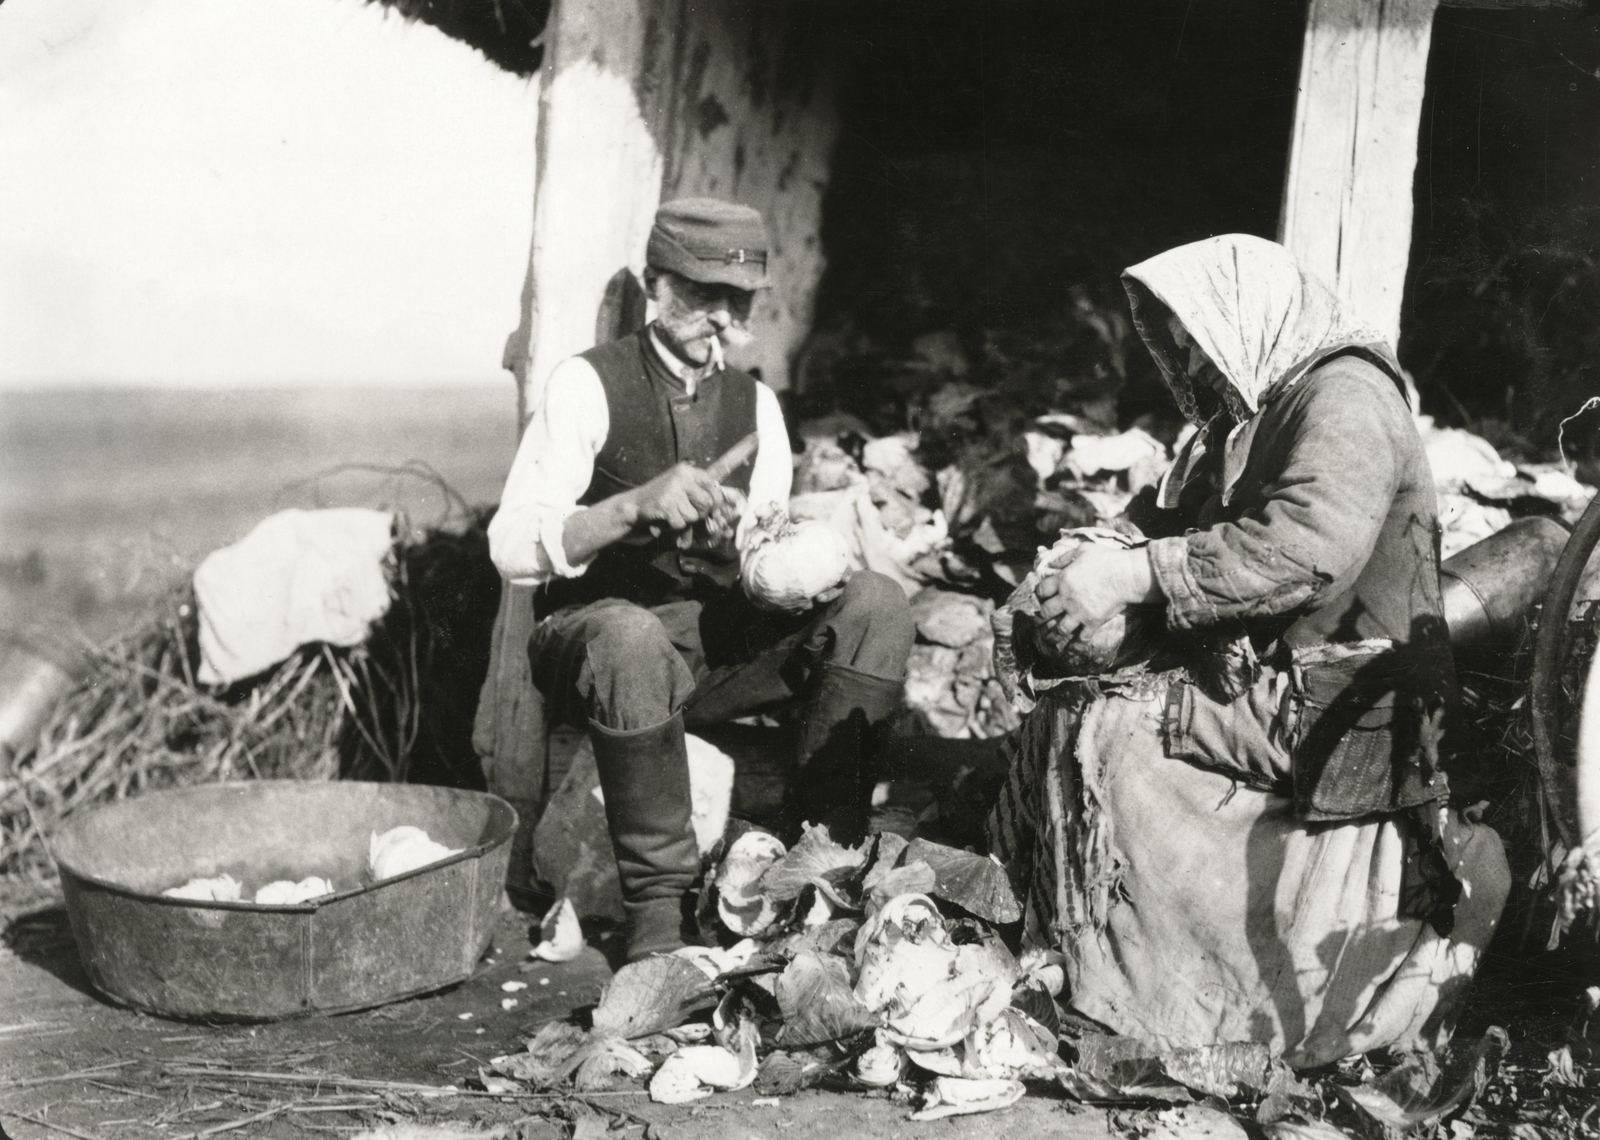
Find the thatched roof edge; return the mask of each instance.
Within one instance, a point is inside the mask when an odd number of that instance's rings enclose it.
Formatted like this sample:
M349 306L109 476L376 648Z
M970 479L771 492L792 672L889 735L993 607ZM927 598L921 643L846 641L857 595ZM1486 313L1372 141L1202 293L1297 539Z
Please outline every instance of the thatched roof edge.
M474 48L502 69L524 77L535 75L542 64L544 32L552 0L366 0L396 11L407 19L423 22Z

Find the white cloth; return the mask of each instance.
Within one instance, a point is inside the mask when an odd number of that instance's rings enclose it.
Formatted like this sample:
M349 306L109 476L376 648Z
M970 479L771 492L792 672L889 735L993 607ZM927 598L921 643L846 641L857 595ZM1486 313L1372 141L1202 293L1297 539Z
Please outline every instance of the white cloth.
M392 601L385 567L392 549L393 515L361 507L319 510L286 510L267 517L239 542L210 553L196 570L193 581L198 609L201 661L197 679L206 684L228 684L256 674L288 657L300 645L319 642L350 647L366 641L371 624L383 616Z
M551 372L542 403L536 408L519 445L496 514L488 529L491 558L501 574L517 585L540 585L554 578L581 576L589 563L568 564L561 537L566 519L578 510L577 501L592 480L594 462L609 434L609 408L600 378L588 361L576 356L562 362ZM787 431L775 392L757 381L756 417L760 443L751 476L745 522L763 505L788 503L793 471ZM690 391L713 369L691 369L659 344L652 329L651 342L660 357Z

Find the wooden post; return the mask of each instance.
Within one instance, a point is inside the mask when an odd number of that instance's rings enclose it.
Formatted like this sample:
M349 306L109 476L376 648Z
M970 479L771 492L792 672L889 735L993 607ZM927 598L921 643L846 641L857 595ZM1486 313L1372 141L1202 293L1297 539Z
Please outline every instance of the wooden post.
M533 242L521 320L506 346L505 363L519 381L519 423L525 422L542 393L542 382L557 362L592 345L597 313L621 268L642 272L645 244L655 209L662 200L692 196L722 196L761 209L770 230L772 289L760 295L751 321L756 343L742 363L760 366L767 382L785 388L788 361L809 329L812 300L824 266L818 236L829 158L837 131L832 55L803 0L778 3L749 0L556 0L547 28L538 131Z
M1280 227L1280 240L1340 297L1396 343L1411 237L1413 180L1427 61L1436 0L1310 0L1299 89Z

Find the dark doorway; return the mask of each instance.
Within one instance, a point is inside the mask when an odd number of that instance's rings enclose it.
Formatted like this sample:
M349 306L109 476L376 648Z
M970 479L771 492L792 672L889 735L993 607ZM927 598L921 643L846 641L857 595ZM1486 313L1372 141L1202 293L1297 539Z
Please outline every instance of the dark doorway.
M1532 458L1553 448L1558 423L1600 388L1600 174L1600 18L1568 12L1479 12L1445 8L1436 19L1420 135L1410 272L1402 325L1401 357L1418 381L1426 409L1446 423L1470 427L1504 450ZM1568 430L1568 442L1591 461L1600 453L1600 433L1579 422Z
M845 58L842 135L826 206L823 237L829 265L818 299L818 330L844 329L894 346L933 333L953 335L975 359L998 341L1060 345L1083 315L1083 298L1105 311L1126 311L1118 279L1122 268L1167 247L1216 233L1239 231L1275 236L1294 107L1305 8L1301 2L1237 4L1214 0L995 3L944 0L932 3L879 3L842 12L839 33ZM1166 401L1141 353L1129 353L1130 375L1119 410L1124 423Z

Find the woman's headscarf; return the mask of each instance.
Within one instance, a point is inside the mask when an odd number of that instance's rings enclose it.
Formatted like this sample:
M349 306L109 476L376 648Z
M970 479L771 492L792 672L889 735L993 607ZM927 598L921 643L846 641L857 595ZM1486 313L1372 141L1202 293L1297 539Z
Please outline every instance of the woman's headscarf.
M1129 268L1122 274L1135 325L1186 418L1202 429L1185 449L1161 490L1161 505L1174 507L1184 481L1203 450L1219 446L1217 417L1205 420L1185 371L1187 353L1180 351L1167 324L1168 315L1176 317L1195 342L1211 358L1234 391L1229 404L1249 414L1237 425L1228 416L1223 497L1225 502L1242 470L1254 424L1262 407L1291 387L1318 362L1342 350L1355 350L1398 380L1401 372L1394 352L1377 331L1345 311L1329 289L1304 271L1284 246L1252 235L1230 234L1176 247Z

